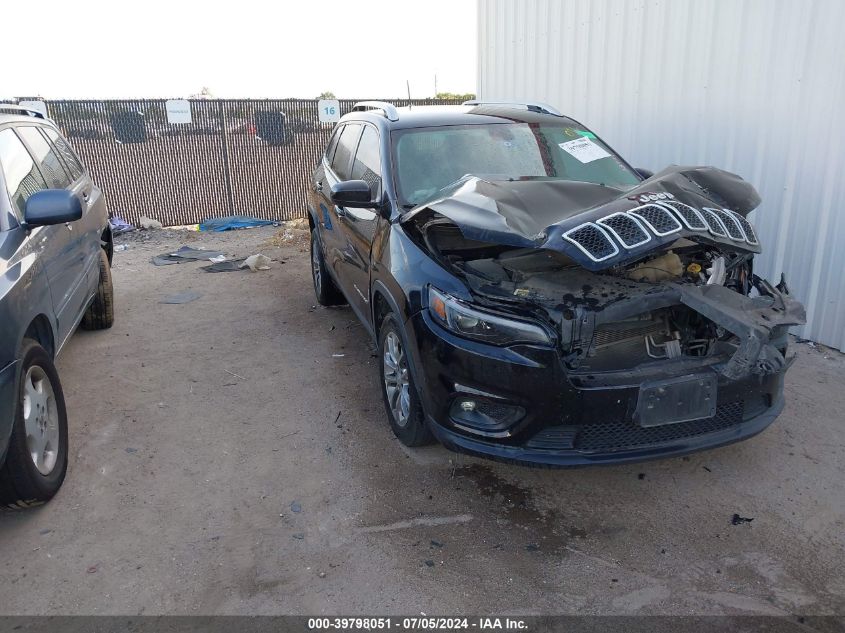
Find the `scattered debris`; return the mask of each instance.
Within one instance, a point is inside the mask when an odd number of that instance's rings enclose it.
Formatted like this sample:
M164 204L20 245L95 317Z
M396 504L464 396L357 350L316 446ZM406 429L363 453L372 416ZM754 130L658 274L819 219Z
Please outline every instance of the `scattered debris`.
M269 257L259 253L260 254L255 254L248 257L240 264L240 268L244 268L247 267L254 272L261 270L269 270L271 261Z
M265 220L243 215L233 215L224 217L208 219L203 222L199 225L199 230L204 231L221 232L231 230L251 228L270 225L276 225L279 223L269 220Z
M341 353L336 353L332 354L332 357L336 358L340 358L345 357L345 354Z
M431 546L439 548L442 548L444 544L442 542L435 540L431 540L430 542Z
M525 546L526 551L538 551L539 549L539 545L535 544L532 543Z
M110 226L113 235L129 232L135 230L134 226L130 224L122 218L118 216L114 216L109 219Z
M114 246L114 252L120 252L128 250L129 248L128 244L119 244Z
M93 566L89 566L86 571L88 574L92 574L97 572L98 570L98 566L96 565L91 565Z
M167 304L183 304L191 302L201 297L202 295L194 291L187 291L175 294L164 298L158 303Z
M305 536L305 534L303 533L294 533L292 536L294 539L303 540Z
M150 218L146 216L142 216L139 221L140 228L147 230L152 229L163 229L163 224L157 220Z
M424 561L425 565L431 568L432 566L433 568L435 564L434 561L429 559Z
M53 531L50 529L45 528L45 529L40 530L39 534L43 536L49 534Z
M130 454L135 453L139 450L136 448L131 447L127 447L126 449L125 447L125 452Z
M637 476L639 480L644 480L645 478L645 473L638 473L638 476Z
M295 501L291 502L290 507L291 511L295 513L300 513L302 509L301 505L298 501Z
M223 370L227 373L233 376L242 380L247 380L242 376L240 376L240 375L229 370L224 368Z
M736 513L734 513L731 520L732 525L739 525L743 523L749 523L753 521L753 518L749 518L743 517Z
M712 471L709 467L705 466L702 466L703 469L708 472L712 472Z
M223 252L190 247L182 245L178 250L153 257L152 263L157 266L163 266L182 263L186 261L207 260L218 261L221 256L225 261L225 256Z
M321 578L325 578L326 577L326 573L324 571L322 571L317 575Z
M200 267L203 271L212 273L227 272L238 272L242 270L241 264L247 258L237 258L239 259L227 260Z

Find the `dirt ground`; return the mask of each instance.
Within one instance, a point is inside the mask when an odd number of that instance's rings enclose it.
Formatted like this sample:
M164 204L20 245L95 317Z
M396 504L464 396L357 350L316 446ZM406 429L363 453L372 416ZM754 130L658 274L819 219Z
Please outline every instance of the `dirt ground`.
M818 346L794 345L799 358L788 375L786 412L769 430L747 442L693 456L628 466L558 471L533 470L462 457L437 446L408 451L393 438L383 414L372 343L349 309L315 308L305 243L269 241L279 229L269 228L214 235L167 231L128 239L129 249L115 254L116 324L110 331L76 333L58 362L70 415L71 463L65 486L50 504L32 511L0 514L0 612L7 614L393 614L704 613L845 614L845 389L845 356ZM195 262L155 268L149 259L186 243L242 256L260 251L273 258L270 271L207 274ZM200 293L198 300L180 306L159 303L164 297L185 291ZM734 513L754 521L732 525Z

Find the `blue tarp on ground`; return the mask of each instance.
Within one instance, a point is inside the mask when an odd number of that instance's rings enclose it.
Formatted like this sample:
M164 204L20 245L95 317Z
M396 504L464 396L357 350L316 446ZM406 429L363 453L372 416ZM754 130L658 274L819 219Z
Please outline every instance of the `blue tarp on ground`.
M234 215L232 216L209 219L200 224L200 231L208 231L219 232L236 229L249 228L276 224L269 220L264 220L242 215Z

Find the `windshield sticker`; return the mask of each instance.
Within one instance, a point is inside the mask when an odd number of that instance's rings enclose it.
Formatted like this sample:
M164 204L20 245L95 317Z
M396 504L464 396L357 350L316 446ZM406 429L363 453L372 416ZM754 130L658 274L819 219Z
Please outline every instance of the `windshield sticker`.
M610 157L610 154L601 147L593 142L588 138L582 138L576 140L560 143L559 147L582 163L588 163L600 159Z
M577 134L582 137L590 139L594 139L597 137L593 133L586 130L576 130Z

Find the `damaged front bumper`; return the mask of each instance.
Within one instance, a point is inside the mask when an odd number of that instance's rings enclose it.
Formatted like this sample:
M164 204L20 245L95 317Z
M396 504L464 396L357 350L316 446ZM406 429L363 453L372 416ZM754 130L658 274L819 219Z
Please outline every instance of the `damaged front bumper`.
M707 356L654 360L622 369L579 367L561 346L519 345L500 347L464 339L440 326L425 309L408 321L419 351L417 371L426 413L433 433L447 448L495 459L535 465L560 467L630 462L679 455L736 442L755 435L771 424L783 408L783 377L790 363L786 356L788 326L803 323L803 306L767 283L759 280L760 296L749 298L723 287L667 283L645 295L618 302L596 314L579 336L589 342L602 322L626 318L637 313L666 306L687 306L735 336L733 344Z

